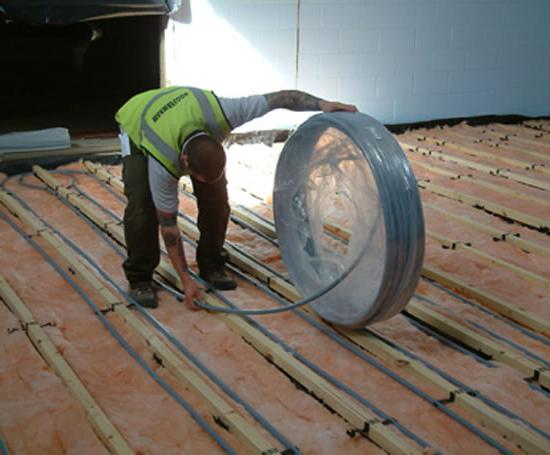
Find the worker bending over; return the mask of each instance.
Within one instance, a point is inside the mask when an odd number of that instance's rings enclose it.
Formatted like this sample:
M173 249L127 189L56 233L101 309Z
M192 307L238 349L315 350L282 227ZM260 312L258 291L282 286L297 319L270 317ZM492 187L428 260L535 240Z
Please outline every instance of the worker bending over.
M290 90L238 98L218 98L212 91L188 87L168 87L144 92L132 97L115 114L121 130L120 136L123 159L123 179L128 202L124 214L124 229L128 255L123 264L124 271L129 284L129 294L142 306L153 308L157 306L154 292L151 285L153 273L160 260L158 231L159 225L168 254L184 288L186 305L192 309L199 309L193 302L199 295L199 287L189 274L183 245L177 225L178 197L178 180L183 174L191 177L198 208L198 226L200 233L196 255L200 276L216 289L229 290L236 288L236 283L226 274L222 250L230 212L227 191L227 183L224 172L226 160L225 152L221 143L234 128L277 108L284 108L296 111L357 111L355 106L321 99L300 91Z

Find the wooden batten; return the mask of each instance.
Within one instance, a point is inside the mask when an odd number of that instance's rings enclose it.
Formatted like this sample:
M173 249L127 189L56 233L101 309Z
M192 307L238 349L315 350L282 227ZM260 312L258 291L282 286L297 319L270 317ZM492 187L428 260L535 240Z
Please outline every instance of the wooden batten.
M113 454L133 454L134 452L84 385L76 373L55 346L48 335L36 320L27 306L16 294L4 277L0 275L0 297L21 322L27 335L35 348L41 355L50 367L54 370L73 397L77 400L84 410L88 419L94 430L107 449Z

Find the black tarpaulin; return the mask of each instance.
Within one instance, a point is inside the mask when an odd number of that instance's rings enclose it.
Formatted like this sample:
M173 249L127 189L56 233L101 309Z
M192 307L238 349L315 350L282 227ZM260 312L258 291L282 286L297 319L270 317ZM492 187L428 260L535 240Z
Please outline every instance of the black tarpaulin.
M85 21L117 17L141 15L167 15L178 9L183 0L147 0L133 1L129 0L107 1L81 1L57 0L46 1L42 0L0 0L0 12L4 13L7 18L31 24L42 24L65 25Z

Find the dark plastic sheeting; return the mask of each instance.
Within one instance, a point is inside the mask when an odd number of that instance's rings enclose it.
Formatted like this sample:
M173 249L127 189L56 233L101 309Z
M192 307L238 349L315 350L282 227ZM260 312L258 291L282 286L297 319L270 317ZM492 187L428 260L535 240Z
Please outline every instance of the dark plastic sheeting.
M403 310L411 297L419 280L424 254L424 220L416 180L403 152L395 139L384 126L371 117L360 113L325 113L313 117L301 125L285 144L277 166L273 201L275 221L283 260L294 283L304 297L312 296L327 288L327 292L310 305L323 318L333 323L351 328L362 327L388 318ZM341 226L351 233L349 244L328 234L325 228L328 224ZM338 285L330 288L339 279Z
M66 25L85 21L135 15L166 15L172 13L181 6L182 0L165 0L133 1L129 0L107 1L80 1L58 0L47 1L41 0L9 0L0 2L0 9L8 18L30 24L45 25Z

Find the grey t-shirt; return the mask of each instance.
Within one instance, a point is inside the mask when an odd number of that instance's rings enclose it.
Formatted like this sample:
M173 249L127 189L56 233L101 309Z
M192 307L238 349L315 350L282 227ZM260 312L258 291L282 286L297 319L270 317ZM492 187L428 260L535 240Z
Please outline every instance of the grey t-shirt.
M171 213L176 212L178 208L178 180L173 176L155 159L149 156L148 161L148 168L149 184L152 197L155 207L160 210ZM262 116L267 113L268 107L266 98L262 95L255 95L251 96L238 98L218 98L226 117L232 130L243 124L249 121Z

